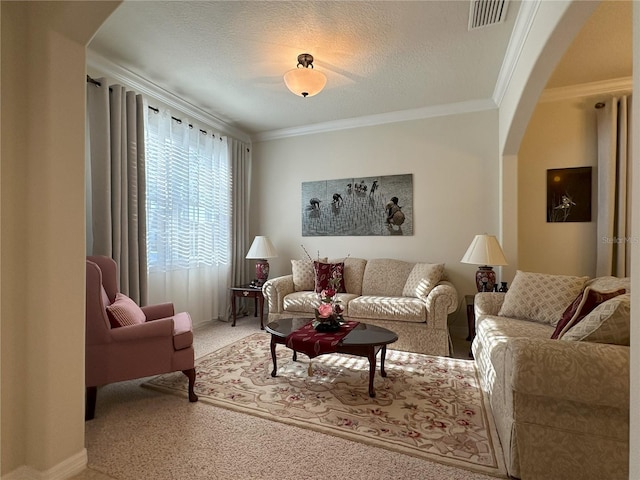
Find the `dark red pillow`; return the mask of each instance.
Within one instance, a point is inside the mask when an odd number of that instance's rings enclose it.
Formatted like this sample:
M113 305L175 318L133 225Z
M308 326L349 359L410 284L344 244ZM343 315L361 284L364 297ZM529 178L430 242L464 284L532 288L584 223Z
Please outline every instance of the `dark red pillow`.
M601 292L594 290L587 286L567 308L564 312L553 333L550 339L558 339L564 332L578 323L600 304L619 295L626 293L626 289L621 289L608 292Z
M341 279L337 291L339 293L346 293L346 290L344 280L344 262L336 263L326 263L314 261L314 268L316 276L315 283L315 292L320 293L324 290L329 287L329 281L333 276L337 276Z

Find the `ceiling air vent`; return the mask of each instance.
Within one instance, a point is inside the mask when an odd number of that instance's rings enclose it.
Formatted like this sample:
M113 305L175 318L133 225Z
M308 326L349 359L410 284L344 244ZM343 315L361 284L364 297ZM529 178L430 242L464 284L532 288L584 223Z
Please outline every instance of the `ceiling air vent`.
M469 20L469 30L476 29L501 23L505 20L509 0L471 0Z

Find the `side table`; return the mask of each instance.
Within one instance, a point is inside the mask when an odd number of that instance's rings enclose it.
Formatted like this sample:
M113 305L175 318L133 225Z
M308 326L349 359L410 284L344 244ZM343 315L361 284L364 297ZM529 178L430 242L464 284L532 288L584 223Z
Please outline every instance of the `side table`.
M232 314L233 318L232 327L235 327L236 323L236 297L245 298L254 298L254 303L255 311L254 316L257 317L259 310L260 318L260 326L261 330L264 330L263 319L264 298L261 287L257 287L249 285L244 285L231 288L231 294Z

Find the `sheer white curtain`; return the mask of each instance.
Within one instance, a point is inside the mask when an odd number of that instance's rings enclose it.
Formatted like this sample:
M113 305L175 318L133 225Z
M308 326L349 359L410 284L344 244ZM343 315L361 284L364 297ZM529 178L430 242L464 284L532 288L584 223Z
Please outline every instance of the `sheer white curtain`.
M167 110L155 113L151 108L148 113L147 138L147 230L149 274L149 300L152 304L171 300L178 310L188 311L196 324L213 319L224 318L228 309L231 272L231 233L232 177L226 137L189 127L186 121L176 121Z
M120 85L108 86L104 77L87 83L87 195L87 255L106 255L114 259L118 265L120 290L138 303L145 305L147 301L147 289L145 195L145 152L144 127L147 108L142 97Z
M598 204L597 227L597 276L611 275L623 277L630 275L630 249L628 244L631 240L631 165L631 96L613 97L597 110L598 136Z

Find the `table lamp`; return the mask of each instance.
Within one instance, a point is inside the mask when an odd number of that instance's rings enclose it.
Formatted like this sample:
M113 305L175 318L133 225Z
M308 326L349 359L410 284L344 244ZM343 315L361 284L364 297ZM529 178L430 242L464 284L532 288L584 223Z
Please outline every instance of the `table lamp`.
M262 286L267 279L269 274L269 264L267 259L277 257L277 251L267 236L256 236L246 256L247 259L256 259L256 274L257 286Z
M476 235L473 240L462 259L461 263L480 265L476 275L476 284L478 292L487 291L493 291L496 281L496 277L495 273L490 265L499 266L508 265L500 245L495 236L484 234L482 235Z

